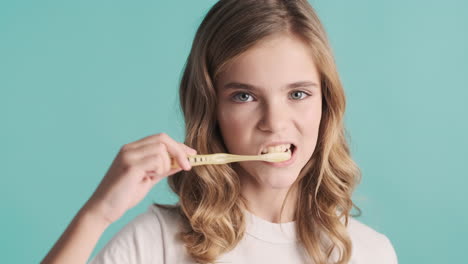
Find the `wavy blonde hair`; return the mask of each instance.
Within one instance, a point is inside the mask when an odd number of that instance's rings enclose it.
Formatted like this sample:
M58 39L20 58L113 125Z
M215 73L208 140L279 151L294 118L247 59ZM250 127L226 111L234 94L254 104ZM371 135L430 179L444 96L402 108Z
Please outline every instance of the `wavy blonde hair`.
M350 152L345 136L343 120L345 108L345 96L326 34L320 21L314 10L306 0L221 0L210 9L197 31L182 77L179 92L181 105L185 120L186 137L184 143L195 149L201 154L227 152L216 119L217 100L214 84L218 75L231 61L256 44L270 36L281 34L293 34L305 41L311 49L314 61L319 72L322 92L322 115L316 149L288 193L295 187L297 191L295 218L298 238L310 260L320 264L329 263L334 249L339 250L339 258L336 263L348 263L351 257L352 244L346 228L352 207L356 208L361 215L361 210L351 201L352 192L361 179L361 172L350 156ZM193 167L191 171L182 171L168 177L168 184L180 199L177 207L185 225L180 235L190 256L199 263L214 263L220 255L233 249L244 236L245 224L243 212L246 208L246 201L241 195L241 186L237 173L230 164Z

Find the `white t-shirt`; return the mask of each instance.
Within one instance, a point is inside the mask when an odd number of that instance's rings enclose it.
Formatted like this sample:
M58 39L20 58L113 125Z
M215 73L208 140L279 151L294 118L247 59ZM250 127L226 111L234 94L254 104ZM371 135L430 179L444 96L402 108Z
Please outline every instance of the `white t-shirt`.
M130 263L172 264L177 263L184 264L195 263L188 255L182 242L175 237L179 231L178 224L181 218L174 209L165 209L151 204L146 212L139 215L118 232L89 263L93 264ZM267 263L271 264L278 263L284 264L305 263L304 253L296 240L295 227L295 222L281 223L283 224L269 222L251 213L246 210L246 232L243 238L233 250L222 255L217 259L216 263ZM353 244L352 256L350 264L398 264L397 256L391 243L387 237L364 224L350 217L347 227Z

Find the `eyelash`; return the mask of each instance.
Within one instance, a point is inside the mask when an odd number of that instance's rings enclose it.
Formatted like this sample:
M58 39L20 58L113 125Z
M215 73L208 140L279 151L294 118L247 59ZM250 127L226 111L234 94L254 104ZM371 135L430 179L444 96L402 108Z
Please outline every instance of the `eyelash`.
M232 97L233 100L234 98L234 101L243 103L246 102L250 102L248 101L236 101L235 99L238 95L245 94L246 94L252 97L253 96L248 93L244 92L237 92L239 93L235 93ZM310 94L304 91L298 90L294 91L292 91L291 94L297 92L302 92L300 93L307 95L303 98L299 99L292 99L295 100L299 101L304 99L309 96L311 96Z

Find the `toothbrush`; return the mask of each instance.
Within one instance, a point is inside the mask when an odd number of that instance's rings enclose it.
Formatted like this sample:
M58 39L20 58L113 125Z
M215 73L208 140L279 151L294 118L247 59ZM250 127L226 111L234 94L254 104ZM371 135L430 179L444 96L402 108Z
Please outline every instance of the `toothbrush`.
M188 156L189 163L193 166L205 165L210 164L224 164L233 162L250 161L257 161L280 162L290 159L291 155L291 150L289 149L285 152L271 153L259 155L237 155L224 153L220 153L203 155L192 155ZM179 164L175 160L174 158L171 158L171 169L175 168L179 168Z

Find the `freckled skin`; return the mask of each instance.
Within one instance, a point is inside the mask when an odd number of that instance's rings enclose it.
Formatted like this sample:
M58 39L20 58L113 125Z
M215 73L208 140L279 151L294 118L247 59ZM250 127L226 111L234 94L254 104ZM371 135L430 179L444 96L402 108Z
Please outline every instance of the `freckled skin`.
M301 170L310 158L315 149L322 112L322 96L319 75L310 51L304 42L292 36L281 35L262 42L251 48L230 64L215 83L217 91L218 103L217 116L222 136L229 152L233 154L256 155L261 152L262 145L270 141L285 140L294 142L298 148L296 161L288 167L278 168L256 161L236 163L235 167L244 189L254 192L275 189L288 189L297 178ZM244 83L256 86L258 90L232 89L224 89L225 85L232 82ZM299 81L308 81L316 83L318 87L310 86L298 87L291 90L282 89L287 85Z

